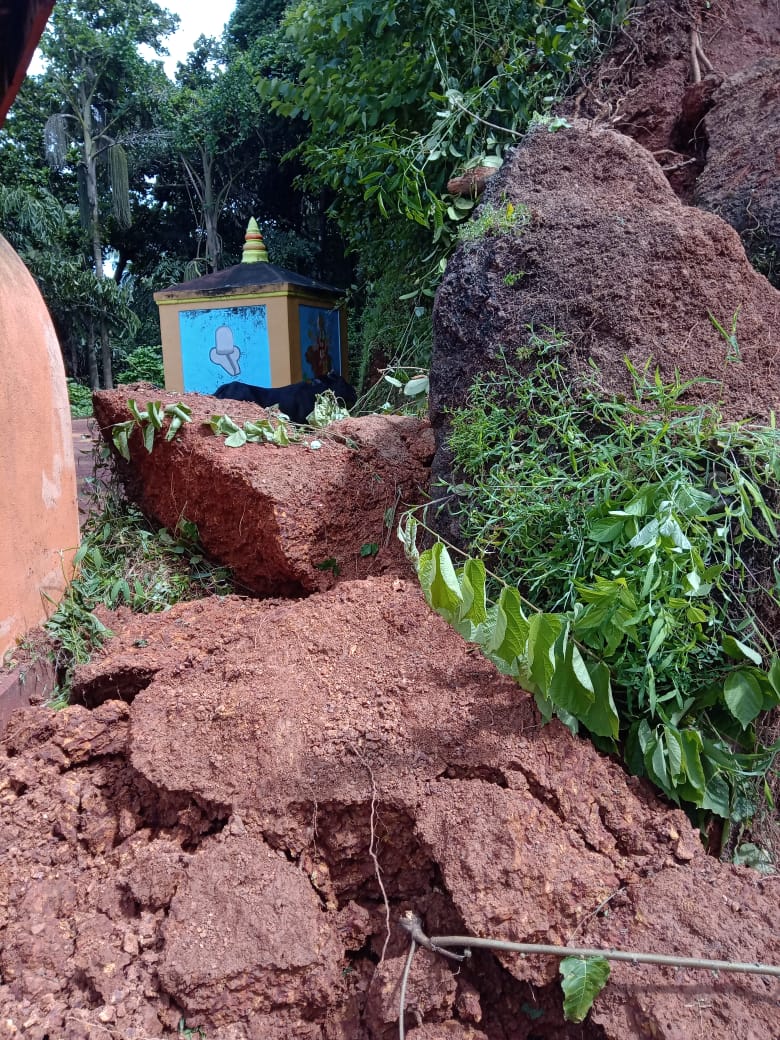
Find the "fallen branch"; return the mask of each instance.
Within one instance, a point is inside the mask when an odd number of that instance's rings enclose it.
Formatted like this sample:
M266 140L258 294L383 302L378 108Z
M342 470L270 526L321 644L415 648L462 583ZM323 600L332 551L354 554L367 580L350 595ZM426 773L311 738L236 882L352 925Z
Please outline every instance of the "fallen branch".
M407 983L415 950L418 945L430 951L450 957L455 956L446 948L459 946L463 948L462 958L471 957L471 948L484 948L530 955L548 955L560 957L603 958L607 960L626 961L635 964L644 963L690 969L756 974L780 977L780 966L757 963L734 962L630 951L523 943L466 936L440 936L428 937L423 931L420 918L409 910L400 919L399 924L410 934L411 944L401 981L399 1017L399 1040L405 1040L404 1018Z

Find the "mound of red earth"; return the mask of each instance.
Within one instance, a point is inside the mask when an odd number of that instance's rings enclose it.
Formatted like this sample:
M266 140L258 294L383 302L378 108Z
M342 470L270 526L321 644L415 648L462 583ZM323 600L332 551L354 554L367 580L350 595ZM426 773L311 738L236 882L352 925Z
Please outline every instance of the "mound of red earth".
M405 573L403 551L395 533L399 510L407 503L418 503L427 484L434 445L429 423L409 417L379 416L344 420L283 448L269 443L247 443L238 450L230 447L207 426L211 416L227 413L239 424L264 418L267 413L256 405L195 394L178 395L139 384L94 395L95 416L106 439L110 441L111 426L129 420L128 398L186 403L192 410L192 423L184 425L171 442L158 435L151 453L145 450L138 427L130 440L130 464L117 456L117 465L130 495L146 513L172 530L183 518L197 525L201 542L207 553L230 567L239 583L256 594L298 596L332 587L339 580L384 573Z
M473 934L514 940L615 946L744 961L779 961L776 881L708 859L683 813L664 807L648 788L556 723L542 727L532 699L478 656L425 604L416 584L388 577L349 582L299 601L204 600L145 617L123 613L107 618L117 635L76 678L77 705L59 713L37 708L13 715L0 756L0 859L3 876L0 1035L63 1040L173 1036L182 1022L217 1040L389 1038L397 1035L398 985L408 939L395 922L406 909L421 914L428 934ZM554 961L478 952L461 968L421 950L414 961L406 1019L410 1038L688 1037L698 1035L767 1037L780 994L777 980L617 964L586 1025L564 1025Z
M721 401L724 415L731 418L766 417L780 405L780 293L750 266L737 233L721 218L681 204L652 155L629 137L581 122L552 134L542 127L526 136L487 188L481 210L527 207L528 222L514 233L486 236L461 246L449 264L436 298L434 317L435 342L431 371L431 417L437 436L436 477L455 484L446 445L448 410L461 404L478 373L502 366L502 352L513 362L519 349L525 349L521 370L530 370L538 356L530 330L548 341L553 331L563 337L562 357L573 377L589 375L594 362L604 392L633 394L626 358L641 372L647 363L659 369L664 381L700 379L687 398ZM726 341L735 322L736 342Z

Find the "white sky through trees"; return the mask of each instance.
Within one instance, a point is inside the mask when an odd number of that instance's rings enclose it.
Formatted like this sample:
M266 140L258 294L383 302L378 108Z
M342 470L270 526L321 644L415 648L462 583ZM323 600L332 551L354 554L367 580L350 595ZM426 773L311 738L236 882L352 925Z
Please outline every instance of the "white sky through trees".
M178 15L180 19L180 25L178 31L163 42L169 51L169 56L164 58L165 69L169 77L173 78L177 63L185 60L195 41L201 35L220 38L227 22L235 6L235 0L167 0L158 0L161 6ZM150 57L156 55L148 54L148 49L142 48Z
M160 6L178 15L180 20L179 30L163 41L169 52L168 56L157 55L151 48L143 46L140 50L144 57L148 59L159 57L163 60L166 73L171 79L175 74L177 64L185 60L195 41L201 35L220 38L235 6L235 0L163 0L158 0ZM37 49L28 70L35 75L43 71L43 65L40 53Z

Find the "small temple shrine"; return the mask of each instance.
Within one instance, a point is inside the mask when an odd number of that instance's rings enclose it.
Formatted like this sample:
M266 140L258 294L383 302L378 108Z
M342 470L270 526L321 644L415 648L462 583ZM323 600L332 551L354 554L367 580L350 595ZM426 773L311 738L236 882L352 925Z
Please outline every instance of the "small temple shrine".
M262 387L275 387L322 376L332 371L347 376L346 314L341 290L271 264L256 221L250 219L240 264L158 291L153 296L159 308L166 390L212 394L226 382L239 381Z

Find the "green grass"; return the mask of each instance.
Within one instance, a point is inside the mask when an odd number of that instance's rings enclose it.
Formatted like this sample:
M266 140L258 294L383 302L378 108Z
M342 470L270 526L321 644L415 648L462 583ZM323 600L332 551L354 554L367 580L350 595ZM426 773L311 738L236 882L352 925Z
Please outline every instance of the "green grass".
M458 227L458 240L471 245L490 235L521 235L530 222L530 215L526 206L505 201L498 207L490 202L483 203L476 216Z
M755 734L763 713L780 703L780 664L776 658L780 613L780 435L775 428L723 423L716 408L684 403L689 384L662 381L658 373L633 371L633 397L605 399L591 379L575 385L563 365L560 338L531 337L529 349L476 380L465 408L453 413L450 440L459 482L452 490L451 504L470 555L486 563L488 597L516 607L522 633L531 617L531 642L543 628L544 669L540 650L527 677L538 687L540 706L573 726L587 727L603 749L620 752L633 773L647 776L676 802L740 822L754 812L779 746L762 747ZM427 583L456 618L466 609L446 574L446 562L426 557ZM579 698L552 677L559 656L563 675L580 680ZM507 586L525 597L527 617L520 620L520 599L507 599ZM466 584L481 581L479 567L465 574ZM594 715L593 696L603 701Z
M92 392L90 388L72 379L67 379L68 394L72 418L87 418L91 417L93 413L92 402Z
M196 526L182 518L174 532L156 527L134 506L111 489L102 503L102 511L88 519L82 532L82 543L75 556L75 574L57 608L45 626L56 647L56 658L66 678L55 692L54 701L59 707L67 703L70 674L73 666L88 661L91 654L111 633L95 614L95 609L101 606L113 609L124 605L139 613L159 612L178 602L212 594L225 595L233 591L228 570L210 563L200 550Z

